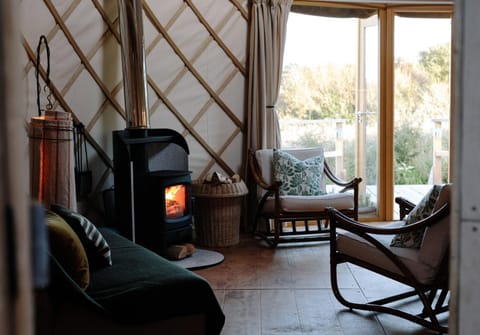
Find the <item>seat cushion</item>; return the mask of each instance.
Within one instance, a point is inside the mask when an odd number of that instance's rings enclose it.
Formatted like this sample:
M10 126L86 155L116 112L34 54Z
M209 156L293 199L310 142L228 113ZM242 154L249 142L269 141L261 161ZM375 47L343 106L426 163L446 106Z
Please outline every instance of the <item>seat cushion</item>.
M192 272L177 265L105 228L99 228L109 244L112 252L112 266L99 269L91 272L90 284L86 292L89 296L118 319L127 322L145 322L185 315L198 314L205 314L207 318L207 333L215 334L220 332L224 322L224 316L213 291L206 280Z
M369 242L358 236L349 232L342 232L338 234L337 245L337 250L342 253L392 272L403 276L403 274L391 260ZM420 261L420 250L413 248L390 247L391 235L384 235L372 234L372 236L380 241L385 247L393 252L406 266L413 274L418 281L424 284L429 284L434 278L436 273L436 269ZM385 225L385 227L396 227L401 226L405 223L402 220Z
M352 193L334 193L317 196L280 196L281 209L285 212L322 212L328 207L333 207L339 210L350 209L354 208L354 198ZM274 208L274 198L268 198L264 206L263 212L272 213Z

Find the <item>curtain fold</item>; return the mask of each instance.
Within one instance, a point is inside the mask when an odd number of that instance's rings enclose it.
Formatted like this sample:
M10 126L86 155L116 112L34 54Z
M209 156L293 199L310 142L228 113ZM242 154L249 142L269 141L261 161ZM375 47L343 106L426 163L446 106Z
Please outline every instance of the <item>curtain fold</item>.
M252 150L267 148L280 147L281 141L278 117L275 108L279 93L286 33L286 27L288 16L293 0L253 0L251 4L249 64L248 105L247 119L248 117L247 147Z
M254 230L255 224L255 215L257 203L255 183L252 179L248 166L249 149L253 151L264 148L279 148L281 143L279 123L275 106L279 93L280 84L283 61L283 55L286 36L286 28L288 16L293 0L251 0L251 11L249 37L249 67L247 113L247 146L245 170L245 178L250 191L247 200L247 214L248 222L244 226L248 230Z

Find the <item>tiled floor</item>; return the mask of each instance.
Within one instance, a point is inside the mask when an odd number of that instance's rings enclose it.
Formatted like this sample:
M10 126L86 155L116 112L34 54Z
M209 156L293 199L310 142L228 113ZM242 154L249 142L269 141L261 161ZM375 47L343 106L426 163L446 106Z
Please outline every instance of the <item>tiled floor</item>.
M310 244L297 244L271 249L259 241L244 237L239 245L234 247L214 249L224 254L225 258L224 262L216 266L194 271L208 280L214 289L226 316L226 323L221 335L277 335L281 334L296 335L312 334L333 335L349 334L360 335L377 335L432 334L420 326L396 317L358 311L350 311L335 300L330 285L329 262L329 244L325 242ZM384 296L395 291L402 291L402 287L354 266L342 265L339 277L339 282L345 296L363 301L368 298ZM407 308L411 308L416 305L413 301ZM442 316L440 320L447 320L448 315Z

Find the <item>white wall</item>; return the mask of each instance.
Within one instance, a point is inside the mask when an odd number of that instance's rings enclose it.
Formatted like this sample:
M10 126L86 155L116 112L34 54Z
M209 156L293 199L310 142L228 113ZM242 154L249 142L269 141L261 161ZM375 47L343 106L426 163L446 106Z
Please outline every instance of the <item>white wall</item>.
M451 326L450 334L478 334L480 327L480 320L478 313L480 306L480 176L479 168L480 164L480 96L479 92L480 82L480 20L480 0L457 0L455 4L455 41L456 79L454 141L454 181L455 185L452 242L451 283L453 296L450 316Z
M150 123L152 128L172 128L183 134L190 147L190 168L194 179L201 178L207 173L214 170L230 175L242 171L244 137L246 58L248 16L247 1L211 0L144 0L144 23L147 69L149 80ZM98 192L113 185L113 177L108 165L112 158L112 130L125 129L124 104L119 37L117 0L92 0L88 1L70 0L21 0L21 6L24 16L22 32L25 39L21 61L25 71L26 96L28 107L24 117L26 122L37 113L34 63L38 41L41 34L47 35L51 53L51 75L52 85L57 91L55 109L69 111L86 126L92 144L89 148L89 162L93 171L94 187ZM46 54L42 51L42 65L46 68ZM47 102L43 98L42 107Z
M21 51L19 41L20 33L17 25L19 21L18 4L13 0L1 0L0 5L0 15L2 19L0 23L0 138L0 234L0 334L23 335L34 335L34 324L33 291L30 240L30 224L29 215L30 199L28 195L28 164L24 164L28 159L27 140L22 131L24 127L24 122L21 111L25 109L25 101L22 97L21 74L22 67L17 58Z

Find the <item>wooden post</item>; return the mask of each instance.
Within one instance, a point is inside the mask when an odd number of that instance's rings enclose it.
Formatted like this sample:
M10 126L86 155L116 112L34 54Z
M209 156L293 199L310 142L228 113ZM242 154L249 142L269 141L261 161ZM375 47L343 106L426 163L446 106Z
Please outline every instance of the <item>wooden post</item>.
M442 163L441 156L438 154L442 147L442 129L441 127L442 121L438 119L433 120L434 124L433 141L433 183L437 184L441 183L442 171L441 166L442 168Z
M442 146L442 123L449 120L445 119L433 119L434 124L433 141L433 164L432 168L433 174L433 183L438 184L442 184L442 163L443 157L448 157L448 150L444 150Z
M344 120L336 120L336 143L335 148L336 154L335 153L336 164L336 174L341 178L345 178L344 161L344 143L343 128Z

